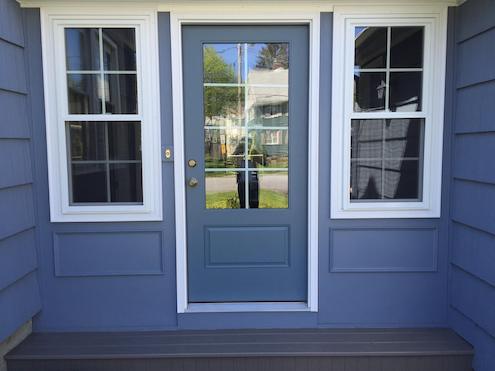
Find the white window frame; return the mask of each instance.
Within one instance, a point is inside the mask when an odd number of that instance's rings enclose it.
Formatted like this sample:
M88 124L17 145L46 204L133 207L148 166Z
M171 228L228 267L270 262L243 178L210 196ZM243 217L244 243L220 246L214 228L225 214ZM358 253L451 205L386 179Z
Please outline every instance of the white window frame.
M371 218L440 218L444 106L446 52L447 6L423 6L409 7L405 6L365 7L336 7L334 15L333 50L331 172L331 219ZM350 181L350 166L351 118L370 118L379 119L402 118L424 118L424 150L422 196L422 201L389 201L385 202L369 201L351 202L349 193ZM354 52L354 26L425 26L424 51L422 112L353 112Z
M84 10L73 8L67 10L44 8L41 13L44 80L44 88L50 206L50 221L55 222L109 222L132 221L155 221L162 220L161 130L160 125L158 50L157 19L156 11L133 8L121 11L115 8ZM91 205L70 205L70 198L66 130L65 121L91 121L97 119L101 121L106 118L110 121L122 120L141 121L142 174L143 186L143 203L138 205L107 204ZM138 114L68 114L68 107L64 28L68 27L127 27L136 29L136 51L138 98Z

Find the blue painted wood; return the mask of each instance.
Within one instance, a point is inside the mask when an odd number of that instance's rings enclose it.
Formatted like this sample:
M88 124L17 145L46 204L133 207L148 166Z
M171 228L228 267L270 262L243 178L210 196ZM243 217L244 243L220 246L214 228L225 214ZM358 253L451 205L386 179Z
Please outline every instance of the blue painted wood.
M60 277L109 276L126 275L142 275L163 274L162 232L139 232L135 231L114 233L110 232L98 233L55 233L54 238L54 254L55 274Z
M0 89L6 89L11 91L25 93L26 91L26 76L24 68L24 50L22 47L0 40Z
M30 141L25 139L20 140L16 139L0 139L0 169L2 169L2 175L0 178L0 188L10 187L14 186L27 184L32 182L32 168L30 146Z
M206 264L210 267L252 267L269 266L274 265L287 267L289 263L289 226L282 226L278 227L205 227L205 242ZM231 243L236 240L235 244Z
M322 326L385 326L389 327L430 325L441 326L447 322L446 311L447 301L447 225L438 219L406 220L330 220L330 163L324 159L330 159L331 153L330 143L331 131L331 98L332 14L324 13L321 18L321 36L320 83L320 121L319 136L320 142L319 203L319 303L318 324ZM329 267L331 248L330 236L336 231L343 229L348 230L349 244L355 230L360 241L367 241L367 235L358 231L363 229L369 231L370 239L376 234L375 230L386 230L398 236L404 230L410 245L419 247L424 240L424 229L433 229L438 231L437 251L438 272L331 272ZM370 261L374 261L375 266L386 266L390 261L388 256L378 260L371 251L345 263L356 268L366 269ZM397 249L397 238L384 241L381 249L391 251ZM447 214L448 202L443 202L442 207L442 216ZM446 154L449 148L448 143L443 149Z
M471 274L455 266L452 268L451 285L451 290L454 295L452 295L451 305L456 308L482 328L493 337L495 337L495 322L494 318L495 298L495 286L485 281L483 281L476 275Z
M495 132L484 133L480 133L465 135L456 135L454 151L457 153L455 166L453 174L455 177L493 184L495 185L495 161L491 161L495 145Z
M33 146L36 163L34 168L36 184L35 197L38 219L37 227L40 265L39 276L43 309L37 317L34 326L36 331L55 330L119 330L168 329L177 327L175 271L175 237L173 183L173 163L164 162L162 167L164 196L163 202L164 222L132 223L49 223L49 217L46 148L46 138L44 112L40 34L40 18L38 9L25 9L23 12L26 28L25 32L28 55L29 97L37 97L29 102L30 112L33 122ZM123 241L119 234L136 232L143 233L144 238L139 240L140 245L149 241L148 233L163 233L163 258L165 274L149 275L136 275L132 272L118 276L80 277L76 278L56 277L53 249L53 235L66 233L89 234L88 238L96 245L101 244L99 232L112 234L112 244ZM160 43L160 69L165 72L156 77L160 79L161 100L162 142L172 145L172 130L170 50L169 33L169 14L161 13L159 17ZM145 247L142 252L146 256L150 250ZM140 255L139 259L147 259ZM124 262L129 266L132 262Z
M22 14L21 10L17 2L10 0L0 0L0 13L1 17L0 26L0 39L22 46L24 45L23 28L22 19L21 21Z
M492 119L495 117L495 106L493 103L493 97L495 94L495 81L491 81L485 83L458 90L457 93L457 99L455 109L455 124L457 133L462 133L495 131L495 120Z
M491 45L492 41L495 37L495 28L457 45L457 86L462 87L488 81L495 79L495 71L493 68L493 61L495 58L495 48L487 47L487 45Z
M493 46L495 42L495 2L488 0L467 1L455 11L456 43L453 56L456 60L457 88L455 92L455 110L454 123L456 131L451 138L455 150L452 158L451 233L451 259L449 297L449 324L462 336L475 346L475 357L473 366L476 371L487 371L495 369L495 279L493 267L495 256L495 213L492 208L495 201L495 180L493 176L494 116L495 87L493 65L490 61L495 56ZM469 84L476 84L465 88Z
M337 327L380 326L388 327L443 326L447 325L447 229L441 220L434 219L418 220L360 220L330 221L330 166L328 161L320 160L319 259L319 313L276 313L176 314L176 306L173 162L163 162L164 221L144 223L49 223L46 147L40 41L39 11L35 9L24 10L30 96L37 98L29 101L29 113L33 121L33 136L36 208L39 221L37 227L39 238L39 257L42 267L39 272L44 310L36 317L35 330L40 331L151 329L182 328L318 327L333 326ZM119 233L164 231L164 275L137 276L132 273L123 276L66 278L54 276L53 233L68 233L89 234L93 244L101 243L95 233L114 233L114 241L119 241ZM329 272L330 250L330 230L341 229L386 229L398 233L406 229L411 244L420 245L424 240L424 229L438 229L438 272ZM320 123L320 159L330 159L331 100L332 13L323 13L321 19L321 36ZM170 26L168 13L159 13L159 34L162 141L163 145L172 145L172 104L170 54ZM383 249L392 250L397 243L386 244ZM360 257L351 264L357 266L366 257ZM448 202L444 202L442 215L446 216ZM410 228L419 228L418 233L411 233ZM450 148L446 139L445 152ZM385 265L388 260L376 262Z
M18 3L13 0L0 0L0 169L1 173L0 180L0 342L40 310L40 301L38 284L36 276L37 264L35 230L35 218L33 188L33 164L30 122L28 111L26 92L27 80L25 65L26 52L24 38L22 12Z
M493 264L495 260L495 235L494 235L454 222L452 226L452 250L451 261L458 266L467 271L477 276L481 279L495 286L495 270Z
M455 220L490 233L495 234L495 209L492 202L488 202L488 200L495 200L495 185L462 180L455 180L453 185L452 204L452 218Z
M461 42L467 39L475 36L480 33L488 30L494 27L494 21L493 14L495 14L495 2L492 0L476 0L472 1L469 1L462 5L461 11L457 12L456 33L456 41Z
M406 228L402 229L396 228L368 228L360 229L356 228L342 229L335 228L331 230L330 243L330 272L437 272L438 230L435 228Z
M24 323L32 318L40 310L40 298L36 273L33 272L15 282L4 290L0 292L0 339L3 340L10 335Z
M0 240L35 226L34 212L33 207L33 198L32 187L28 185L18 187L8 188L0 190L0 201L2 217L2 223L0 223Z
M0 89L0 112L2 112L2 120L0 120L0 138L30 138L29 123L27 105L27 99L25 95Z
M307 300L307 186L308 128L309 30L305 25L257 26L215 26L201 25L197 26L185 26L182 31L184 71L184 107L185 153L186 159L195 159L198 165L192 169L184 164L186 177L195 177L201 180L197 188L188 187L186 191L188 293L190 302L240 302L244 301L269 302L301 302ZM205 209L205 185L204 128L197 124L205 121L203 95L203 43L277 43L282 41L289 44L289 140L288 187L289 207L277 209L253 208L249 209ZM214 241L210 239L210 252L226 255L236 245L238 249L247 248L246 255L235 264L218 266L208 264L205 251L208 247L204 230L210 228L226 228L222 239L217 232ZM272 248L279 250L279 260L284 249L289 249L290 264L254 264L267 259L265 253L272 255ZM251 227L287 227L289 240L276 246L274 241L276 237L267 231ZM260 179L260 190L264 185ZM244 195L238 191L238 198Z
M35 240L34 229L30 229L0 241L0 291L4 289L27 274L34 271L37 267L37 262Z

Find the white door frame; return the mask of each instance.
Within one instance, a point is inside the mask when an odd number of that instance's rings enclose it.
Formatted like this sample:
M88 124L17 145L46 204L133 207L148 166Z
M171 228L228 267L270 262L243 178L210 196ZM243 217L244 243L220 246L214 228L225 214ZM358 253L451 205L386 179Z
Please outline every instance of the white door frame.
M204 8L188 13L172 12L170 17L173 105L173 136L175 152L174 161L176 245L177 312L243 312L266 311L318 311L318 162L319 96L319 84L320 16L319 12L305 13L297 12L283 13L285 12L247 11L241 9L236 13L224 13L220 10L216 12ZM186 185L184 164L185 159L184 144L182 46L181 33L182 25L196 23L227 24L308 24L310 33L309 48L309 73L308 162L308 292L307 303L224 303L188 304L187 283Z

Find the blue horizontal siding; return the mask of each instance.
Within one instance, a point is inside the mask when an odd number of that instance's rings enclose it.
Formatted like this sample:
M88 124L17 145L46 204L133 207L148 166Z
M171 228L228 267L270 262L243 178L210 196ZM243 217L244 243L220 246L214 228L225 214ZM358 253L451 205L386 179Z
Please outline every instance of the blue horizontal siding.
M24 59L24 49L21 47L1 40L0 45L0 89L21 93L26 93L27 89Z
M0 181L0 342L8 336L24 323L32 318L41 309L41 303L37 278L37 263L36 244L33 175L34 167L32 154L31 125L27 92L28 80L26 72L26 52L24 40L24 27L20 5L14 0L0 0L0 170L1 174Z
M456 37L457 43L455 51L457 82L455 93L455 130L451 139L453 143L452 176L450 246L451 252L450 257L449 322L452 327L475 347L474 370L479 371L495 371L495 272L493 265L495 258L495 179L495 163L493 159L495 144L495 71L492 64L495 57L495 0L472 0L466 2L456 10Z
M37 262L34 229L30 229L0 241L0 291L4 289L29 273L33 272L37 267Z
M7 0L0 0L0 13L1 17L0 26L0 39L22 46L24 45L23 28L22 22L18 21L21 19L21 10L19 6L15 1Z
M24 323L35 315L39 311L41 304L38 283L36 273L34 272L23 277L0 292L0 340L4 339L10 335Z
M0 177L0 189L3 188L27 184L32 182L32 164L30 148L30 141L27 139L0 139L0 169L2 169L2 177Z

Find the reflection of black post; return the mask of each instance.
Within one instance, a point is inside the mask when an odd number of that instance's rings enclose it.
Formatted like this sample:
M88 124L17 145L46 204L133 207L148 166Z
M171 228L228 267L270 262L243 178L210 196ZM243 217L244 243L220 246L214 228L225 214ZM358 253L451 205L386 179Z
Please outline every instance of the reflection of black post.
M257 171L248 171L249 177L248 176L249 185L249 208L259 208L259 184L258 175ZM236 176L238 193L240 204L240 208L246 208L245 195L245 191L246 171L238 171Z

